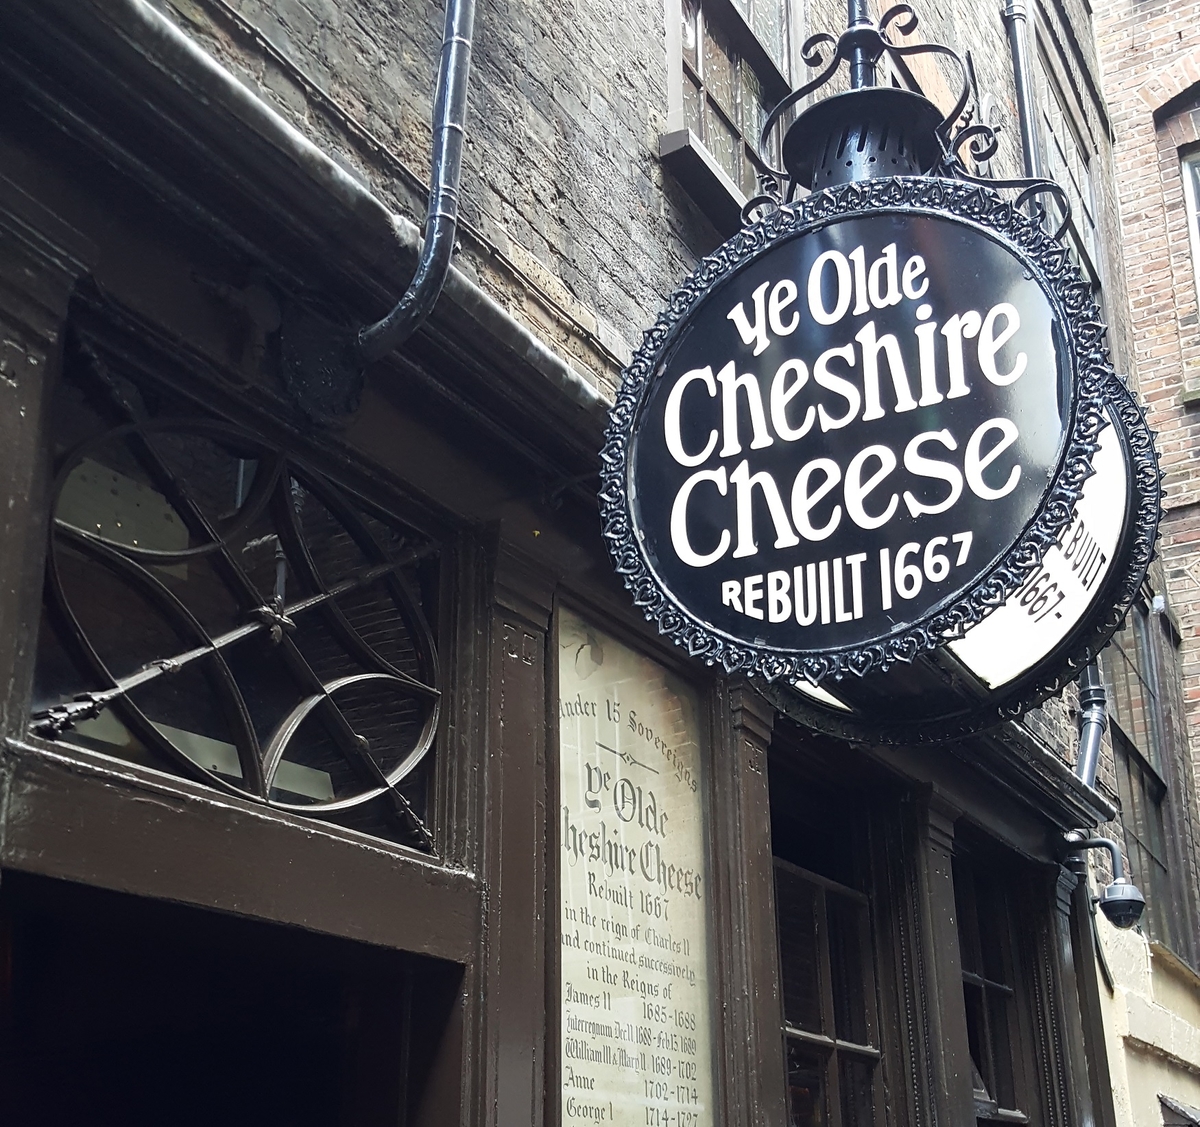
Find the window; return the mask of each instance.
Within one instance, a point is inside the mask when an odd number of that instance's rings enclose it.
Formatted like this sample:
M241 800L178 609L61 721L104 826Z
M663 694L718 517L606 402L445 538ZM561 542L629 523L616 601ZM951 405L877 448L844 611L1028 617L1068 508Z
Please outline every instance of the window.
M1151 937L1181 951L1180 915L1175 906L1167 848L1165 759L1155 635L1161 629L1140 602L1132 608L1123 624L1101 656L1101 666L1107 690L1124 843L1134 879L1141 887L1148 903L1143 923Z
M878 1078L880 1056L867 896L775 858L777 915L783 996L789 1116L789 1127L869 1127L879 1121L880 1097Z
M670 41L672 75L670 130L660 141L660 154L704 211L724 233L740 227L740 211L745 200L758 194L758 173L779 161L779 130L772 135L769 152L759 153L759 137L769 112L788 93L789 0L674 0L678 5L677 40Z
M1189 237L1192 250L1193 273L1196 277L1198 296L1200 298L1200 152L1195 152L1183 158L1181 167L1188 217Z
M700 0L681 0L682 41L684 70L683 97L685 121L731 179L748 199L757 194L757 177L764 164L758 153L758 140L767 117L777 100L764 94L763 85L752 64L733 47L729 33L711 14L711 5L705 7ZM752 26L759 35L770 34L775 47L773 55L778 62L782 57L786 6L778 0L747 0L738 7L753 20Z
M1090 163L1091 155L1081 139L1072 116L1065 107L1066 101L1045 57L1039 51L1036 72L1038 114L1041 132L1040 143L1045 166L1045 175L1059 184L1064 189L1071 207L1071 223L1068 236L1086 274L1090 275L1094 288L1100 285L1096 206ZM1063 219L1057 206L1052 202L1048 205L1056 225Z
M977 1122L981 1124L999 1122L1028 1123L1028 1115L1019 1107L1025 1084L1023 1076L1017 988L1020 981L1013 932L1013 918L1007 888L970 855L960 851L954 856L953 871L966 1014Z
M439 707L435 637L426 617L437 604L438 561L434 543L366 504L264 437L205 414L122 358L78 342L70 350L54 416L55 495L31 726L34 734L161 769L278 810L313 816L433 852L429 794Z

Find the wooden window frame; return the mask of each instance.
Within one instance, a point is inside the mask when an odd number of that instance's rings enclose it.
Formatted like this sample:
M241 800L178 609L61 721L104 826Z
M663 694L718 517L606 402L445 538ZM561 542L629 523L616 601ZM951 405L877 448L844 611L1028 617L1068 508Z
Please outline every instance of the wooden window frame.
M740 100L740 68L747 65L757 78L765 106L773 106L789 92L790 60L797 57L802 27L802 13L796 0L783 0L787 23L783 30L783 66L778 63L754 33L749 13L743 13L732 0L691 0L695 7L696 66L684 60L684 17L682 0L665 0L668 89L667 126L660 139L660 157L723 236L734 233L741 225L741 210L750 196L745 179L735 179L718 159L710 144L705 123L710 112L719 114L735 136L739 151L739 173L744 173L747 163L760 170L778 159L778 132L770 155L758 156L758 138L746 136ZM706 19L720 29L737 63L735 105L731 111L717 105L704 83L704 25ZM687 84L697 84L701 107L699 130L689 123L684 95Z
M6 827L0 866L253 917L402 950L423 952L471 967L482 930L482 896L473 823L479 796L475 787L452 784L471 775L473 748L481 742L481 719L451 690L449 711L440 724L429 798L431 821L440 836L436 857L401 844L215 791L201 782L84 747L42 738L28 730L33 661L26 659L22 679L9 699L6 739L11 769L9 787L37 816ZM172 394L301 451L312 465L361 498L427 530L446 546L436 625L446 685L483 677L469 593L486 582L482 564L446 514L402 495L369 464L293 431L282 418L230 391L232 381L140 320L114 318L101 295L77 294L70 322L107 346L123 349ZM32 579L21 612L28 653L35 652L41 606L40 592L47 543L52 391L61 377L57 363L39 394L45 398L36 421L39 515L33 524L44 530L28 544L18 567ZM344 910L345 898L362 894L361 909L352 919ZM230 864L230 858L253 859L254 864Z
M688 124L697 134L701 142L747 198L757 194L757 185L751 186L746 179L751 168L757 176L765 171L769 164L778 162L778 143L774 145L765 158L759 154L759 138L747 131L755 122L754 108L747 105L747 86L743 72L747 69L753 74L761 92L764 84L754 60L736 46L727 24L720 19L719 6L699 0L681 0L681 9L685 3L691 6L692 34L695 47L695 60L691 62L686 51L682 51L683 89L694 87L699 103L698 122ZM732 51L733 105L723 106L708 81L706 44L711 40ZM711 131L714 119L718 119L733 136L741 177L736 179L720 161ZM681 10L681 22L684 26L683 43L687 41L686 28L687 18ZM717 29L724 38L722 45L709 29ZM684 96L685 118L688 99ZM716 19L712 14L714 7L718 12Z
M967 848L957 850L954 862L955 903L959 930L964 1002L970 1038L973 1022L979 1023L974 1032L983 1060L972 1060L984 1083L986 1091L974 1090L976 1123L1029 1123L1032 1109L1017 1106L1030 1089L1023 1047L1027 1040L1023 1030L1021 1008L1028 1005L1029 983L1023 981L1019 955L1020 945L1012 926L1012 896L1002 875L998 880L991 865ZM978 885L980 871L990 869L988 879L1001 887L1005 906L1000 914L1005 925L998 935L1001 978L987 978L982 939L985 923L979 909ZM1010 1074L1004 1083L1012 1089L1014 1107L1002 1107L997 1070L1002 1062ZM979 1004L974 1006L968 1001L973 991L978 992ZM1002 999L1003 1017L996 1016L996 1002ZM999 1019L1008 1027L1001 1032L997 1027ZM977 970L968 970L968 960ZM1001 1062L1001 1052L1008 1058Z
M1193 283L1198 301L1200 301L1200 183L1200 149L1194 149L1180 155L1180 172L1183 183L1189 243L1193 273Z
M1116 638L1101 655L1101 666L1110 700L1109 712L1121 830L1133 880L1140 885L1147 898L1147 910L1141 925L1150 937L1186 959L1191 955L1186 929L1180 926L1171 910L1179 902L1191 902L1183 883L1186 867L1179 851L1179 835L1175 832L1176 806L1184 794L1174 770L1170 728L1164 709L1172 686L1164 680L1164 647L1176 647L1168 616L1154 611L1148 588L1130 610L1136 653L1131 657ZM1110 665L1116 660L1129 664L1143 695L1147 746L1138 745L1135 732L1128 731L1114 692Z
M881 1063L883 1058L876 989L876 975L870 917L870 900L866 894L819 875L776 856L774 869L814 887L817 892L816 910L817 966L821 1027L834 1035L802 1029L783 1019L782 1031L786 1058L792 1043L824 1054L825 1103L829 1116L829 1127L842 1127L841 1063L848 1059L871 1064L870 1098L877 1116L882 1109L880 1098ZM868 1041L862 1044L837 1037L832 961L829 943L828 897L830 893L854 904L859 910L859 946L862 993L865 1004L864 1019ZM783 944L780 938L781 982L785 980L782 958Z
M1120 820L1126 853L1133 875L1147 899L1147 912L1141 924L1154 940L1174 949L1180 946L1176 930L1170 925L1175 866L1171 864L1166 848L1168 837L1166 809L1170 789L1164 779L1119 728L1112 733L1118 793L1121 801Z

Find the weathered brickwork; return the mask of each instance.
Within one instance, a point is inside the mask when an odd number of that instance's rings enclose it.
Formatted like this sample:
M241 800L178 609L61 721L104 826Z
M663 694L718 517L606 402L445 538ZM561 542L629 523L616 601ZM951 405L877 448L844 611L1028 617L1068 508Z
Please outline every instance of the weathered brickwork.
M718 239L712 228L658 161L657 147L667 110L664 14L660 3L526 4L497 1L478 5L462 186L461 252L458 264L503 306L610 390L649 313ZM325 0L160 0L160 7L264 98L404 214L421 224L429 165L431 96L437 69L443 12L427 0L398 5L370 0L339 5Z
M1097 31L1116 139L1115 164L1128 283L1129 314L1136 344L1135 376L1157 438L1165 473L1166 512L1161 543L1167 599L1179 623L1184 721L1190 742L1190 761L1179 764L1181 774L1191 779L1200 750L1200 546L1200 481L1195 454L1200 447L1200 412L1187 402L1189 393L1200 389L1200 327L1198 323L1196 276L1189 240L1180 157L1200 140L1200 46L1200 3L1131 3L1108 0L1097 5Z
M572 3L490 0L478 6L470 95L459 265L505 308L610 390L647 321L700 256L719 242L715 230L656 156L668 109L666 19L675 9L661 1ZM160 8L264 98L403 214L422 223L429 160L431 95L440 44L442 8L427 0L398 5L384 0L156 0ZM1004 26L996 11L981 20L975 4L938 1L921 6L921 28L908 41L930 38L970 52L981 90L997 97L1003 128L995 169L1001 175L1019 173L1015 97ZM802 9L803 34L844 26L845 5L838 0L817 0ZM953 71L914 60L915 74L938 104L952 104ZM1090 132L1103 145L1108 132L1081 79L1071 83L1080 89ZM1087 45L1087 36L1063 35L1065 45ZM1075 70L1091 63L1066 51ZM1081 10L1070 17L1087 26Z
M1200 353L1196 274L1190 243L1180 159L1200 143L1200 3L1102 0L1096 4L1096 30L1115 140L1114 162L1127 281L1128 313L1134 348L1131 372L1156 432L1165 475L1165 515L1160 546L1162 561L1150 574L1155 593L1167 596L1168 607L1161 625L1178 625L1179 678L1166 629L1159 670L1168 744L1164 773L1175 780L1166 815L1169 845L1194 889L1197 877L1195 806L1197 756L1200 751L1200 481L1195 454L1200 447L1200 415L1189 399L1200 399ZM1109 1013L1110 1059L1118 1062L1115 1102L1120 1123L1139 1123L1158 1110L1157 1094L1169 1091L1185 1102L1194 1089L1193 1063L1177 1046L1197 1039L1193 974L1168 952L1155 948L1152 960L1141 942L1106 930L1103 937L1119 984ZM1188 982L1175 993L1156 977L1174 969ZM1142 1062L1151 1058L1168 1063L1152 1076Z

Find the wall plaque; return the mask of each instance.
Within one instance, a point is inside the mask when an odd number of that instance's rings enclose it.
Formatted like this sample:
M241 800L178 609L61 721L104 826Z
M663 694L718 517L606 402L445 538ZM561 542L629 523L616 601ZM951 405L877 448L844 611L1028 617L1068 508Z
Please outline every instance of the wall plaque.
M559 754L560 1048L561 1112L563 1125L614 1124L624 1127L711 1127L716 1122L710 977L710 919L701 725L697 695L661 666L596 629L568 610L559 612Z

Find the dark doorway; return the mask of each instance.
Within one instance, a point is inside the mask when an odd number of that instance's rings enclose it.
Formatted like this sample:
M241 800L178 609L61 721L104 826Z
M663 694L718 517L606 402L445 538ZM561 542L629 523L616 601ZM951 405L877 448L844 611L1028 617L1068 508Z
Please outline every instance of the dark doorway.
M462 968L439 961L229 916L6 871L0 878L0 1120L13 1127L66 1125L256 1125L285 1123L292 1127L400 1127L417 1121L434 1061L457 1039L454 1015L461 992Z

